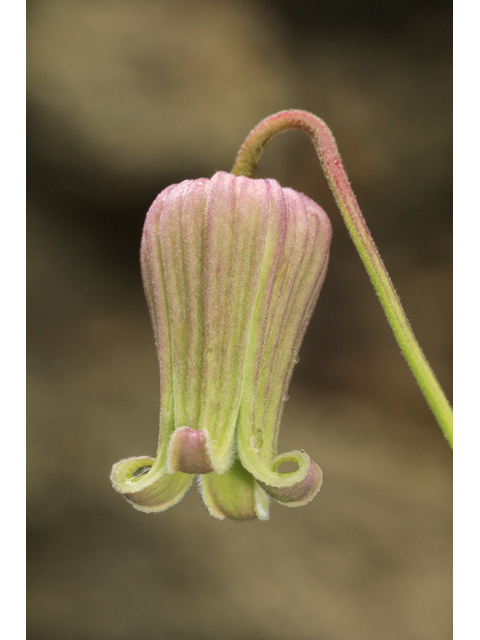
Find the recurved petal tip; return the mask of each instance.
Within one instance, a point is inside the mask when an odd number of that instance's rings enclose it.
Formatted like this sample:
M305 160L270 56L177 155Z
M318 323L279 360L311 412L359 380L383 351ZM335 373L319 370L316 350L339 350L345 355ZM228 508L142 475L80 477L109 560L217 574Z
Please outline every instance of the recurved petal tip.
M111 476L112 485L116 491L120 493L138 510L146 512L161 512L181 501L190 487L194 476L179 471L172 474L166 474L153 469L154 459L145 456L122 460L113 466Z
M280 487L273 487L260 482L259 483L270 496L283 505L291 507L302 506L308 503L316 496L320 489L323 481L323 474L319 466L311 460L306 475L304 479L290 486Z

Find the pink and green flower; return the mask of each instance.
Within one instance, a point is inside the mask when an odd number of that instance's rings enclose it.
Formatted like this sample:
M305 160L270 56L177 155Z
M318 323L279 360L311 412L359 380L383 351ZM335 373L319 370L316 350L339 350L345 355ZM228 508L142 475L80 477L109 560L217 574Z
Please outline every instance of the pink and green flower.
M277 454L279 429L285 399L302 340L326 274L332 228L324 211L310 199L271 180L256 180L219 171L210 179L188 180L167 188L159 195L148 212L142 237L141 258L143 282L152 320L160 370L160 433L156 458L138 457L120 461L112 468L112 484L137 510L160 513L182 500L196 476L205 505L214 517L242 520L269 518L269 498L287 506L300 506L310 501L321 488L322 472L303 450ZM296 463L296 470L284 473L279 466L286 461Z

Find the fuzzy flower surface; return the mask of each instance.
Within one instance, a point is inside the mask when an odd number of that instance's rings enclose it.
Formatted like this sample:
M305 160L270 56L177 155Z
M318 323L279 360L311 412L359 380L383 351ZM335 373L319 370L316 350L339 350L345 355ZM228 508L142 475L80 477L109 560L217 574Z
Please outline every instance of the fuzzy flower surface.
M141 512L162 512L182 500L196 476L203 500L212 517L241 520L268 519L270 497L287 506L303 506L317 494L322 482L322 472L303 450L277 454L280 421L289 384L302 340L326 274L332 227L325 212L305 195L280 186L277 182L218 172L210 179L188 180L167 188L157 197L148 213L143 232L141 250L142 277L153 326L160 371L160 431L156 458L144 456L123 460L114 465L111 476L113 487ZM296 464L296 470L283 474L278 467L287 460Z

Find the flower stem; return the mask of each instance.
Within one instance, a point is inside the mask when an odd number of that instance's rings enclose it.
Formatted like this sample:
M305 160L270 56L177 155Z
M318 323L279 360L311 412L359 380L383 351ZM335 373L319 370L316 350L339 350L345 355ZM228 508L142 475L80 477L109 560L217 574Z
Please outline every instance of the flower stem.
M269 116L251 131L240 149L232 170L232 174L253 177L260 157L265 147L275 136L288 130L299 129L309 133L320 160L324 172L352 239L358 251L378 296L398 344L432 411L449 444L453 449L453 414L452 409L417 341L388 274L373 240L350 185L338 151L334 137L325 123L315 115L301 110L288 110Z

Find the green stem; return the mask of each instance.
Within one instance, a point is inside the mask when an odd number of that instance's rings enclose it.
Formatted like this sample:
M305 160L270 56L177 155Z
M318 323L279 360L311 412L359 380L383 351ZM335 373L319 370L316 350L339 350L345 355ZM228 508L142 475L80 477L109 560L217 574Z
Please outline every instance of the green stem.
M352 239L359 253L376 291L398 344L443 432L451 447L453 448L453 414L452 409L417 341L367 226L351 188L332 133L324 122L313 114L299 110L287 110L268 117L252 130L241 147L232 170L232 174L253 177L260 157L265 147L275 136L288 130L299 129L308 133L312 139L328 182Z

